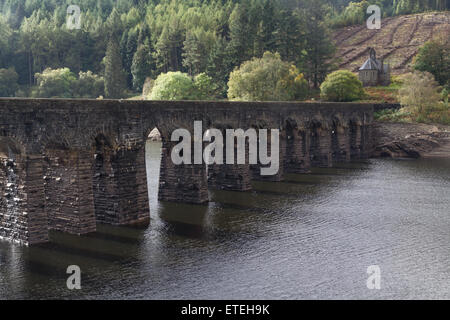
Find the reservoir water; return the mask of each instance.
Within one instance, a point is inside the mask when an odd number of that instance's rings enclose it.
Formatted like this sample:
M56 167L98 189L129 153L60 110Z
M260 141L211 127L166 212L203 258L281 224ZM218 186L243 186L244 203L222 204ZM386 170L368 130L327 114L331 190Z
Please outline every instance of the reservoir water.
M57 232L51 232L51 243L27 248L0 240L0 299L255 299L450 299L450 160L391 160L377 159L340 165L331 169L316 169L308 175L287 175L285 182L254 182L254 191L247 193L211 191L211 202L207 205L160 203L157 198L160 144L148 141L147 154L151 223L145 230L126 227L98 226L98 233L80 237ZM68 291L66 270L69 265L78 265L81 269L81 290ZM367 283L369 266L379 266L381 273L381 290L368 290Z

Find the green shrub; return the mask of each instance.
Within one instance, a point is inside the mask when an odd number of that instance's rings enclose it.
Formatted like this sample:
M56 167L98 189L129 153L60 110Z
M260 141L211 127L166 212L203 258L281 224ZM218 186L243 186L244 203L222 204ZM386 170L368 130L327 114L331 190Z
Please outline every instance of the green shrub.
M156 80L150 94L149 99L152 100L195 100L199 98L198 91L191 77L187 74L180 72L167 72L159 75Z
M448 99L449 94L449 90L446 88L444 88L441 93L442 101L446 104L448 104L449 98Z
M304 100L308 93L308 85L303 75L294 65L282 61L280 55L276 53L265 52L262 58L253 58L252 60L244 62L240 67L231 73L228 85L228 97L230 100L243 101L281 101Z
M320 87L321 91L321 99L328 101L343 102L347 102L354 101L362 99L365 95L363 87L361 82L352 72L345 70L338 70L328 75L325 80Z
M161 75L154 81L149 78L146 81L145 89L149 92L146 97L151 100L211 100L216 98L217 91L217 87L213 82L212 78L204 73L202 73L192 78L188 74L179 72L168 72Z
M365 21L367 8L370 4L366 1L362 1L360 2L350 2L341 13L333 18L331 22L334 27L342 27L352 25L363 24Z
M200 100L212 100L216 98L217 97L218 87L219 86L215 85L213 79L210 77L205 73L202 73L194 77L194 85L198 93L197 94L197 98Z
M385 109L375 113L374 116L375 120L382 121L403 122L410 122L413 115L411 112L404 108L398 110L389 109Z
M76 83L74 91L74 97L79 98L97 98L104 95L104 90L105 86L104 82L104 78L98 75L94 74L90 71L85 72L79 72L79 77Z
M409 110L418 114L426 111L437 105L440 99L440 96L438 92L438 85L431 73L416 71L406 76L403 84L398 93L398 97L401 104L409 109Z
M74 89L77 79L75 75L68 68L64 68L56 69L47 68L41 73L36 73L35 75L37 86L33 92L33 96L41 98L72 98Z
M15 70L14 68L10 68L6 69L0 69L0 97L13 97L18 89L18 75Z
M450 124L450 108L448 102L444 101L440 101L439 88L432 74L425 72L416 72L404 76L404 81L398 93L399 100L404 107L399 110L385 110L375 113L375 119L381 121L409 122L430 123ZM441 94L443 99L445 94L445 89Z
M32 89L30 96L42 98L97 98L104 95L105 87L104 78L89 71L85 72L80 71L78 79L68 68L53 69L47 68L41 73L36 73L37 86Z

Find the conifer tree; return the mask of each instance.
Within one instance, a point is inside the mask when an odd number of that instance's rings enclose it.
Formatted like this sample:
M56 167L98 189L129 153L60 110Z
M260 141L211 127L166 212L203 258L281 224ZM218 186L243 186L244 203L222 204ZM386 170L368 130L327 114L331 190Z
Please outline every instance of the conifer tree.
M122 57L121 59L119 44L117 40L114 36L110 36L110 39L107 46L106 55L104 59L105 69L105 94L107 98L116 99L121 98L123 94L125 88L126 80L122 64Z
M146 77L155 77L155 65L154 60L149 49L148 45L142 44L138 48L133 58L131 69L132 74L133 78L133 88L138 91L142 90Z
M305 73L307 78L314 88L318 88L321 83L325 80L326 75L333 71L334 66L333 61L335 51L335 47L331 39L330 32L325 22L326 10L323 0L305 0L305 5L302 12L305 23L305 47L304 54L298 63L303 67L301 68Z
M218 87L219 94L226 98L227 90L228 90L227 85L229 78L234 66L233 61L228 51L228 45L227 41L223 37L219 37L216 42L209 56L206 70L206 74L212 78L215 83Z
M230 17L229 23L230 31L230 41L228 46L228 50L235 66L239 65L243 62L251 58L251 54L250 49L253 49L253 44L249 39L250 33L255 31L253 30L249 30L248 9L244 2L236 5Z

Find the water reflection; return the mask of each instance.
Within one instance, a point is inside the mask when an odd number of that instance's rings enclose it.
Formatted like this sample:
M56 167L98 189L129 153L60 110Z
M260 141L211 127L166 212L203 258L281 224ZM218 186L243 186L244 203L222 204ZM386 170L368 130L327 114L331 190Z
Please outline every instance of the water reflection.
M213 191L209 205L192 205L157 202L160 153L160 143L147 144L147 163L151 217L151 225L145 230L123 227L100 226L97 234L79 237L56 232L51 233L52 243L27 249L0 241L0 298L121 298L156 299L187 298L227 299L378 298L450 298L450 235L449 194L450 160L395 161L378 160L342 165L338 168L314 170L311 175L288 175L282 183L254 182L254 191L248 193ZM73 263L82 268L82 290L74 292L67 290L65 268ZM371 265L380 265L382 272L382 291L371 291L366 288L367 268Z

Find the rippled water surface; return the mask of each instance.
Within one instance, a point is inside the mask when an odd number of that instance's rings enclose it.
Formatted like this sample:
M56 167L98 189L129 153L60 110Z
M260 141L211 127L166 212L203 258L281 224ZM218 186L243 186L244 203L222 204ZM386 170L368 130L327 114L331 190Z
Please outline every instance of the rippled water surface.
M159 162L159 144L147 143L147 161L152 224L144 230L122 227L99 226L99 233L80 237L51 232L51 244L27 248L0 241L0 298L40 298L235 299L337 299L450 298L450 160L416 160L412 161L376 160L342 165L332 169L315 169L311 175L289 175L283 183L255 182L252 193L211 191L211 204L202 206L157 202ZM69 291L66 286L66 268L70 265L79 265L82 271L82 291ZM381 268L381 290L367 290L367 267L376 264Z

